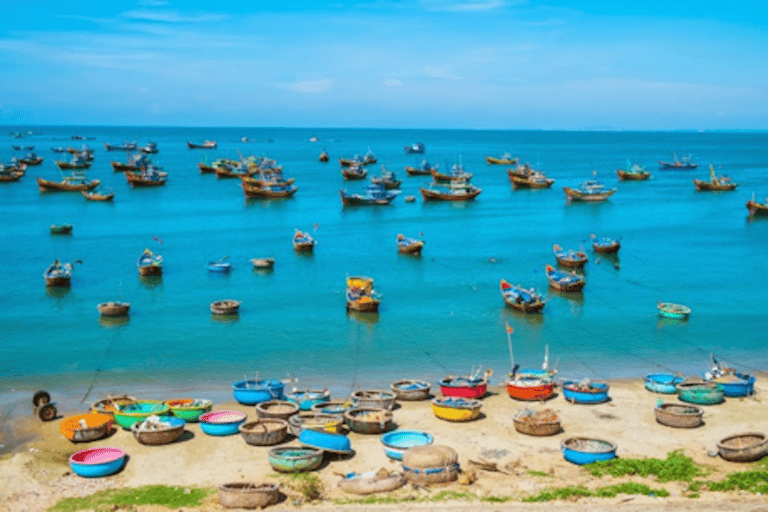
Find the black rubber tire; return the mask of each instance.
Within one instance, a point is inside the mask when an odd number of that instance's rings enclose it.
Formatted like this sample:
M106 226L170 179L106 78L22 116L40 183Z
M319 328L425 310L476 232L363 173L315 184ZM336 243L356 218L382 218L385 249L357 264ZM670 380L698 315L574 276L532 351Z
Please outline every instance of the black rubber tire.
M39 418L43 421L49 421L54 419L57 415L57 411L56 407L52 404L46 404L39 408L38 413Z
M50 397L49 393L43 390L40 390L33 395L32 403L36 407L46 404L50 402Z

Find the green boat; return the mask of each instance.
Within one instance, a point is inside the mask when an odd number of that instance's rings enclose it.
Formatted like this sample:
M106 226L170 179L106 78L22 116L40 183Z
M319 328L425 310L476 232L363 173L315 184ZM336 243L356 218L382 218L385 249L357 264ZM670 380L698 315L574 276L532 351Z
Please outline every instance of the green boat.
M52 224L49 228L51 234L71 234L73 229L73 224L64 224L58 225Z
M699 405L714 405L724 402L724 394L722 386L716 383L708 382L702 382L700 383L682 383L677 385L678 393L678 399L682 402Z
M154 415L158 416L167 415L169 411L169 407L160 401L152 400L142 400L121 407L114 413L115 421L124 429L128 430L134 424L145 419L150 416Z
M170 409L170 413L174 416L189 422L198 422L201 415L212 410L212 401L204 399L195 399L191 404L175 405L172 403L166 402Z

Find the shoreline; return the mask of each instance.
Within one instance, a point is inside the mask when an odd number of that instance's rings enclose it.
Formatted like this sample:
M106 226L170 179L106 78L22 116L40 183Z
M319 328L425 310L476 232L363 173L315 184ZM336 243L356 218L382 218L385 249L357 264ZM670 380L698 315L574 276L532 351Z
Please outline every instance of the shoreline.
M397 428L422 430L433 434L436 443L451 446L459 453L459 462L463 470L471 469L468 459L487 458L509 469L510 475L477 470L478 481L467 487L455 483L436 486L426 493L449 490L483 496L526 496L547 488L581 484L589 488L630 480L670 490L670 499L696 504L701 501L685 499L679 482L662 485L653 478L597 478L561 458L559 440L580 434L614 441L622 458L662 457L679 448L696 462L712 469L712 477L721 477L729 472L746 470L749 466L707 456L721 438L743 431L768 431L768 419L762 399L767 375L759 373L755 396L727 399L723 405L705 407L704 426L694 429L673 429L656 424L652 410L658 400L675 401L674 396L653 394L644 389L641 378L611 380L610 402L594 405L576 405L565 402L561 393L544 403L515 401L508 396L503 386L490 386L480 419L467 423L452 423L437 419L432 415L429 401L401 402L393 412ZM238 435L219 438L203 434L198 423L187 424L191 439L164 446L140 446L129 432L119 430L106 440L74 445L58 433L59 419L44 423L31 416L13 421L16 427L34 435L0 460L0 487L8 491L0 499L0 509L27 510L45 509L61 497L86 495L105 488L122 488L153 484L212 487L231 481L282 481L267 464L266 453L270 447L247 446ZM303 508L334 509L339 506L334 500L360 498L337 489L338 473L365 472L381 467L394 471L399 465L385 457L378 435L349 434L355 455L346 459L331 458L315 473L325 486L324 501ZM84 479L71 474L66 461L71 453L92 446L114 446L125 450L131 458L122 471L108 478ZM538 439L515 432L511 418L518 409L554 409L562 419L563 433ZM608 501L581 499L574 510L600 510L593 505L621 504L623 499L638 507L667 503L667 499L619 496ZM707 493L707 500L729 503L728 509L749 510L729 505L744 497L737 493ZM214 404L214 410L231 409L246 412L251 419L256 417L253 407L236 404L231 399ZM511 502L499 509L522 510L537 506ZM407 502L397 506L398 510L428 508ZM296 508L290 499L271 509ZM391 495L408 497L410 485ZM459 503L456 510L471 510L471 505ZM391 510L376 504L370 510ZM284 444L297 446L296 439Z

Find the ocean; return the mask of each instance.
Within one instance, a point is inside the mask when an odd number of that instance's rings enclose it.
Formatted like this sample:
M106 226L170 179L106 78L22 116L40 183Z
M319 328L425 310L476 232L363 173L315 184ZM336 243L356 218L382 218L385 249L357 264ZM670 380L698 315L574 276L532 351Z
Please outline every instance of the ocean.
M32 144L45 161L18 182L0 184L4 271L0 274L0 406L3 415L27 413L32 391L46 389L66 407L74 408L109 392L127 392L148 398L197 393L213 399L230 399L232 382L247 377L297 378L296 387L329 388L340 398L356 388L382 388L398 378L438 379L481 367L495 369L494 382L501 382L511 366L504 323L510 323L515 360L525 367L540 366L546 345L561 377L597 379L635 377L654 372L699 373L709 367L711 353L747 372L766 369L768 220L749 219L745 203L755 191L759 200L768 196L768 133L706 132L592 132L246 128L69 127L8 127L0 137L0 159L6 161L16 153L11 144ZM246 201L238 181L199 174L197 163L241 154L274 157L300 189L292 200ZM88 137L96 157L88 174L116 190L114 203L87 202L79 193L39 193L34 177L59 178L52 147L84 144L68 138L76 133ZM339 189L363 189L365 182L344 182L337 159L363 153L370 147L383 165L403 179L402 194L390 206L342 208ZM461 161L483 192L473 203L422 202L417 188L427 179L407 176L403 167L420 163L422 156L405 154L403 146L424 141L427 160L444 168ZM105 152L103 144L133 139L159 144L153 159L170 174L166 187L132 190L121 173L113 173L109 160L126 160L122 152ZM551 246L588 249L587 284L581 295L548 292L544 266L555 263ZM594 176L614 187L627 159L644 164L654 175L648 182L618 182L618 192L603 204L566 204L563 188ZM556 180L552 189L513 191L504 166L488 166L483 159L506 151L536 166ZM345 276L362 274L372 277L383 299L378 316L345 313ZM548 293L543 315L523 315L506 308L499 291L500 277ZM70 290L47 292L41 273L53 260L77 261ZM158 283L143 283L137 275L136 259L146 247L165 257L164 274ZM707 179L709 163L741 184L734 192L715 193L694 191L692 178ZM96 303L121 299L132 303L129 321L120 323L100 321ZM618 261L595 257L589 246L590 234L622 238ZM243 301L239 318L227 322L212 317L208 303L225 297ZM658 300L681 303L693 308L688 322L660 320L656 307ZM290 243L294 228L313 232L319 242L313 255L295 254ZM399 255L394 242L398 233L426 239L421 258ZM657 160L670 160L690 153L700 165L696 171L658 171ZM234 268L229 275L207 273L205 263L227 256ZM252 271L249 258L274 256L274 272ZM218 140L217 150L188 150L186 141ZM73 223L72 236L49 235L49 224ZM10 131L32 130L25 139L11 139ZM323 148L331 155L329 164L317 161ZM405 203L405 195L418 195L416 203ZM369 175L378 173L379 164L369 167Z

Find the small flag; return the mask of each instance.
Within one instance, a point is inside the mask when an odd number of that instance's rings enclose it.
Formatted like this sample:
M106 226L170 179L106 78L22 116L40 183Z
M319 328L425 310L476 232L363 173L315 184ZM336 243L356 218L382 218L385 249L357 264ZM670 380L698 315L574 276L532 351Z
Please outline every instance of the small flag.
M514 329L510 326L508 322L505 322L506 330L507 334L511 335L512 334L514 333Z

